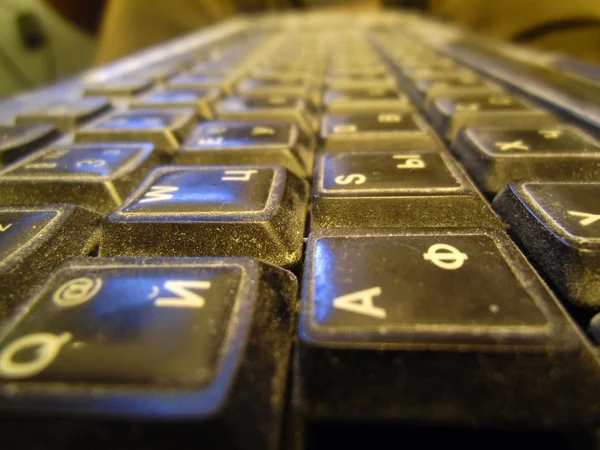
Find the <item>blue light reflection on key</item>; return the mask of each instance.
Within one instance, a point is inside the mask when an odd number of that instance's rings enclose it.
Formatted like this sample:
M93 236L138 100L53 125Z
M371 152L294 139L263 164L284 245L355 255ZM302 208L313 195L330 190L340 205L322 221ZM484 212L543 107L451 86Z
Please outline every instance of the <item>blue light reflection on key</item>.
M202 93L198 91L192 91L179 90L175 91L171 91L159 92L154 94L144 99L145 102L152 103L191 103L196 102Z
M274 174L272 169L247 169L207 168L203 170L189 170L183 169L167 173L156 180L137 201L124 209L125 212L184 213L222 212L255 211L263 210L267 202ZM172 189L165 195L160 196L160 188Z
M216 204L231 203L240 203L239 195L237 191L228 190L222 185L211 184L213 185L203 185L201 190L192 188L182 189L177 192L176 201L178 203L186 204L191 203Z
M330 316L335 312L333 308L333 299L343 294L339 292L332 274L336 265L336 258L333 243L325 240L319 240L316 244L313 262L314 266L314 318L317 323L322 324L326 324Z
M166 127L171 121L171 116L164 114L150 114L146 113L134 114L129 114L117 115L107 120L96 125L97 128L112 129L153 129Z

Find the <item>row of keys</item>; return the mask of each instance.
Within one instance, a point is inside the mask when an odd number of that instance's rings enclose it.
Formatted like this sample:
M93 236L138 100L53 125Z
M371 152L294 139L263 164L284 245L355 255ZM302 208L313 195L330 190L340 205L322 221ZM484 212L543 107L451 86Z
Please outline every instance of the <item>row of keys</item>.
M125 143L119 142L102 144L96 143L53 146L35 153L6 168L1 172L0 185L0 201L6 205L51 203L56 202L75 203L103 213L111 211L138 186L150 169L169 160L178 165L206 165L225 164L229 165L258 164L281 165L302 177L308 177L312 171L312 143L296 126L288 123L216 122L204 122L189 137L171 159L148 143ZM151 128L145 135L156 133Z
M58 132L69 133L110 109L112 98L131 97L142 94L128 102L129 108L149 110L147 111L118 111L110 117L96 121L99 126L95 136L90 138L91 130L79 134L86 135L77 139L99 142L112 141L145 141L153 143L165 150L173 150L184 136L185 123L193 125L193 114L200 119L214 118L214 105L225 90L219 83L199 83L178 84L168 81L178 71L179 61L169 66L164 64L147 70L144 74L133 74L92 84L85 89L85 97L73 99L60 99L49 103L42 108L21 113L15 117L15 125L0 127L0 165L5 165L24 157L33 150L37 150L59 137ZM233 58L233 48L219 55L224 69L233 67L247 56L241 51ZM255 48L261 39L254 38L243 44L243 49ZM183 119L177 112L186 110L187 118ZM159 83L156 89L146 93L155 82ZM196 71L197 78L210 76ZM218 63L213 61L203 63L210 67ZM132 136L127 140L123 135Z
M190 142L175 154L174 162L179 165L203 164L206 172L198 168L174 167L168 171L191 174L177 181L161 182L153 174L144 181L146 188L138 187L149 171L159 163L160 155L148 144L83 144L53 148L41 151L4 170L0 179L0 201L7 205L58 203L73 203L107 214L152 190L163 192L154 201L171 199L177 190L179 196L189 189L188 211L244 213L261 210L265 207L267 196L277 184L272 177L263 178L256 166L231 166L232 159L243 163L245 158L254 162L273 163L283 162L294 173L307 174L313 161L293 126L269 126L221 122L202 124ZM432 150L417 150L410 152L332 153L317 157L313 195L312 227L445 226L498 226L497 220L462 172L444 152ZM180 210L171 201L162 209L165 223L174 221ZM229 159L230 167L216 168L206 165ZM292 214L302 214L305 206L301 201ZM251 193L256 194L253 201L244 198ZM202 173L215 173L214 177L205 178ZM189 176L198 180L192 187ZM280 198L277 205L283 207L285 200Z
M324 230L310 234L302 295L296 375L298 411L316 419L402 419L491 424L580 425L595 419L600 369L598 357L514 245L501 231L474 229L443 229L427 231L346 231ZM27 309L8 324L0 339L0 395L3 407L67 413L114 414L114 401L119 398L118 414L145 418L194 417L200 424L230 414L230 401L239 408L238 395L242 395L276 424L282 408L287 363L291 348L296 288L295 277L282 269L245 259L117 259L95 258L74 260L55 271L37 294L20 296ZM561 408L554 408L547 393L568 388L571 395L561 401ZM72 389L70 401L52 401ZM267 353L269 357L248 358L253 352ZM265 441L258 441L253 448L270 448ZM443 408L450 397L457 408Z
M72 201L104 211L113 211L102 225L101 256L122 256L134 254L140 256L247 256L259 258L281 266L292 266L300 260L301 256L309 191L307 182L278 166L166 166L153 170L140 186L135 182L144 170L150 149L136 146L118 148L119 154L105 155L106 149L93 147L86 150L100 154L103 159L81 160L77 155L82 149L63 152L55 170L46 171L25 166L11 175L2 177L0 188L3 203L20 205L27 202L38 204ZM110 163L126 160L125 167L129 164L131 172L114 180L102 171L110 171ZM130 188L134 185L135 191L122 202L118 190ZM61 171L74 168L81 171L69 180ZM26 176L32 171L37 171L36 177ZM98 162L106 161L106 168Z

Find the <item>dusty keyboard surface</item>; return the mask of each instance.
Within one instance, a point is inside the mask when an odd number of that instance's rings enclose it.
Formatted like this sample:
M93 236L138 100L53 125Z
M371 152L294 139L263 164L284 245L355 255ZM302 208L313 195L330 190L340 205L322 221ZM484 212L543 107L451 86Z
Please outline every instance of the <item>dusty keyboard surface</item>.
M595 448L595 430L600 420L600 140L600 79L585 65L484 39L416 15L390 12L360 16L319 13L242 17L159 46L52 86L0 102L0 449L144 449L173 448L284 450L358 448L406 439L426 446L453 445L470 448Z

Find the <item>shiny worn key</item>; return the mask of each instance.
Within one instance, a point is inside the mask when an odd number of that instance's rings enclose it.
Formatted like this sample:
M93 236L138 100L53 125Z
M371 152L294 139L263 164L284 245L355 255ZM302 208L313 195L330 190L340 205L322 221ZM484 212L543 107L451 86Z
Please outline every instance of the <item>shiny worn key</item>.
M0 327L17 306L21 306L25 296L34 290L55 267L70 258L88 255L98 243L96 236L97 227L102 217L88 210L70 205L45 205L39 206L0 207L0 286Z
M177 165L215 165L219 164L230 165L259 164L280 165L302 177L306 177L312 174L313 157L311 139L300 131L296 125L289 123L267 122L241 122L213 121L200 124L178 151L173 155L173 163Z
M141 109L114 113L78 130L75 135L75 141L80 142L140 142L147 141L153 143L160 150L171 153L179 147L180 141L184 140L196 124L195 111L189 108L185 109L174 108L172 109Z
M170 436L165 420L194 420L194 430L202 435L203 449L243 448L249 439L254 449L277 450L284 405L287 369L293 335L297 281L290 272L255 260L227 258L151 259L122 259L84 258L73 260L56 270L35 296L20 298L28 308L7 326L0 340L0 408L4 411L47 413L80 420L110 416L112 420L144 419L136 428L135 437L125 435L118 441L129 448L146 432L148 440L158 429ZM94 445L112 445L115 436L100 434L94 438ZM34 435L39 423L23 417L21 423ZM239 421L240 408L248 420ZM20 393L18 398L11 394L16 388ZM257 420L264 425L256 428Z
M100 255L105 256L243 256L259 258L276 265L291 266L301 258L308 189L306 182L281 167L273 166L193 166L187 167L171 166L157 169L151 173L143 184L104 223Z
M452 143L452 149L484 192L491 195L495 195L513 180L563 180L595 181L600 179L600 145L590 137L569 126L563 125L528 129L516 128L467 128L461 131Z
M492 94L460 95L452 97L441 97L433 99L428 105L427 112L433 124L441 134L450 139L454 138L459 130L464 127L476 127L491 126L495 127L510 126L531 127L535 128L556 125L556 119L549 113L533 107L520 98L500 92Z
M450 227L479 226L502 227L487 205L466 178L444 153L436 151L398 152L340 153L321 155L317 160L314 177L311 228L358 227Z
M533 182L511 185L497 196L493 204L495 209L510 226L510 230L517 238L542 274L546 277L563 298L581 307L600 310L600 297L598 293L598 274L600 270L600 205L598 201L600 194L600 183L578 183Z
M593 416L599 389L596 381L600 368L595 351L503 231L478 228L380 231L322 230L309 236L300 318L296 408L313 420L357 421L400 420L430 421L433 415L437 423L493 425L539 425L580 424ZM547 397L549 392L562 392L567 388L570 395L561 398L561 408L552 408L556 399Z
M147 143L133 144L86 144L58 146L42 150L0 171L0 204L11 205L38 205L46 203L74 203L99 212L108 213L118 206L135 189L148 173L151 168L159 162L159 158L152 145Z

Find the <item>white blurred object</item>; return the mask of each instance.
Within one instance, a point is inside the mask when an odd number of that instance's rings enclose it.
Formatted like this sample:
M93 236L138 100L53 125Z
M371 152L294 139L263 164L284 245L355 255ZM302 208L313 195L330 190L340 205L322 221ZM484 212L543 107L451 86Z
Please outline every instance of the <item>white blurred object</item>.
M95 40L68 22L41 0L0 0L0 98L22 91L31 89L64 77L82 70L90 65L95 51ZM40 24L46 38L45 44L40 49L29 49L23 43L18 23L19 16L27 13L33 14Z

